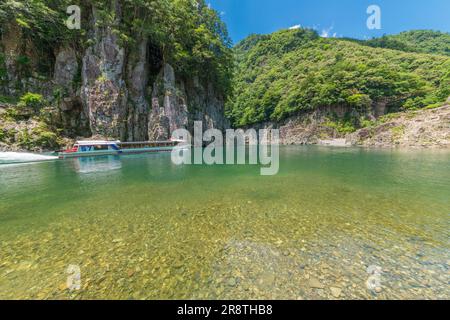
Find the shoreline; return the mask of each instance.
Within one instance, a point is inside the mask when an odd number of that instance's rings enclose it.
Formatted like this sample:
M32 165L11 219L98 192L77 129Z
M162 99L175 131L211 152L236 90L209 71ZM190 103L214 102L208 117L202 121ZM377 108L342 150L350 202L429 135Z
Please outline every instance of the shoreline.
M327 140L322 140L318 143L284 143L280 144L280 147L299 147L312 146L328 148L356 149L371 150L439 150L445 151L446 150L450 150L450 145L426 145L428 146L419 145L354 145L342 142L346 139L331 139ZM55 151L48 150L44 150L40 151L23 149L17 148L5 148L0 145L0 153L21 153L25 154L46 155L52 155Z
M376 122L370 126L361 128L351 133L344 134L331 130L323 123L323 119L318 119L315 123L305 124L306 116L294 116L280 123L263 123L254 125L254 129L278 129L280 133L280 145L314 145L334 147L361 147L371 149L445 149L450 149L450 104L438 108L417 110L394 113L385 115L383 120ZM37 147L30 149L25 149L16 144L8 144L0 141L0 152L16 152L49 153L55 151ZM63 138L67 146L75 139Z

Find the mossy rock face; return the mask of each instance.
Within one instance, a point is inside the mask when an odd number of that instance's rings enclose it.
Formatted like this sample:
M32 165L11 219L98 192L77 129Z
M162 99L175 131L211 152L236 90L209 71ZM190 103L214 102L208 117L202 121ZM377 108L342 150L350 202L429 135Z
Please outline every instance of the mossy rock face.
M33 131L33 144L37 147L44 149L48 149L55 148L59 147L59 139L57 134L53 132L40 129Z
M11 121L4 122L2 126L0 126L0 142L10 146L12 150L21 149L19 150L40 151L55 150L65 143L63 141L57 130L49 127L43 122L39 122L38 120L31 118L30 120L24 121L11 122Z
M58 131L52 118L52 108L47 106L47 102L41 94L31 93L29 92L24 94L19 98L0 96L0 101L4 101L0 106L0 142L8 146L8 149L15 150L23 150L36 151L53 150L59 147L63 143Z
M336 121L328 121L324 123L324 125L325 127L334 129L337 133L342 134L346 134L355 132L356 130L355 126L351 123L347 121L338 120Z
M9 144L14 143L16 132L16 130L2 126L0 126L0 142L7 144Z
M401 125L391 128L392 138L396 141L402 138L405 132L405 125Z
M31 110L27 108L17 107L12 107L8 109L7 109L3 117L5 120L14 121L28 120L29 119L33 116L34 112Z
M0 105L3 104L7 105L10 104L14 104L16 103L16 99L15 98L10 96L6 96L0 95Z
M46 102L42 95L29 92L20 97L19 101L16 104L16 100L14 97L0 96L0 103L4 104L3 112L0 113L0 119L7 121L17 121L28 120L34 116L39 114L40 110L46 105Z
M17 143L20 147L25 149L34 151L49 150L58 147L57 138L50 133L48 134L45 133L37 135L30 134L27 130L25 130L18 133L17 138Z

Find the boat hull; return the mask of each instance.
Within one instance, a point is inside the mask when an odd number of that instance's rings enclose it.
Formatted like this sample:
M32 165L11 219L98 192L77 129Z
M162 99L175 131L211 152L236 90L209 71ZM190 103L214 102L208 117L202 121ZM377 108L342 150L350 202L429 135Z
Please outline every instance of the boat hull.
M97 156L116 155L138 154L145 153L171 152L175 147L153 147L151 148L139 148L133 149L111 150L104 150L92 151L82 152L62 153L58 154L60 159L64 159L84 157L93 157Z

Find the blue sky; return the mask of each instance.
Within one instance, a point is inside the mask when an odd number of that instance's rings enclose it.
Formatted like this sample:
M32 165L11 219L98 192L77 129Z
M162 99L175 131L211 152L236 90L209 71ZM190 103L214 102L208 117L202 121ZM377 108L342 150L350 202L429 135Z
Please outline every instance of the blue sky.
M415 29L430 29L450 32L450 0L207 0L222 16L222 18L227 24L230 35L235 43L241 40L251 33L270 33L280 29L287 28L297 25L314 28L325 35L342 37L343 36L363 39ZM381 30L369 30L365 24L369 16L366 12L368 6L376 4L381 8Z

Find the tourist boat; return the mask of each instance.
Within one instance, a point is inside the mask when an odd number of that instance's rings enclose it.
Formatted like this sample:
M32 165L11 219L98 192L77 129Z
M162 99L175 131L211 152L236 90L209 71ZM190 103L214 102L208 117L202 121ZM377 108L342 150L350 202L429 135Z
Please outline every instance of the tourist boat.
M58 152L58 156L60 159L86 157L108 155L133 154L141 153L170 152L183 141L179 140L161 141L130 142L111 141L104 140L106 141L77 141L72 148Z

